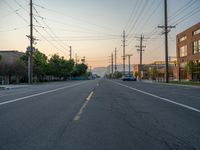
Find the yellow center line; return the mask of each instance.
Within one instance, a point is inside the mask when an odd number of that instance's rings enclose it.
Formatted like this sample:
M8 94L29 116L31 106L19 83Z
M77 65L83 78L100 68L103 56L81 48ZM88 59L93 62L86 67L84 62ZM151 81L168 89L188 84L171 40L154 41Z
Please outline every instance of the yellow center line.
M79 120L81 115L83 112L83 111L91 99L91 98L94 93L93 90L86 99L86 100L83 105L82 105L80 109L76 115L73 120L76 121L78 121Z

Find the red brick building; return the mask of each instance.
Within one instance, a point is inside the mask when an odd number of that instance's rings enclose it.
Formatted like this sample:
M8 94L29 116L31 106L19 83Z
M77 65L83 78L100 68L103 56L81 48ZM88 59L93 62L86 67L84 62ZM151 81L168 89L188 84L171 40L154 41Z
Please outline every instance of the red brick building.
M178 78L181 79L187 79L192 80L190 79L196 80L200 80L200 22L195 25L191 27L180 33L176 36L177 50L178 72ZM192 73L188 73L187 69L188 65L187 65L189 61L191 61L196 64L195 67L194 71Z

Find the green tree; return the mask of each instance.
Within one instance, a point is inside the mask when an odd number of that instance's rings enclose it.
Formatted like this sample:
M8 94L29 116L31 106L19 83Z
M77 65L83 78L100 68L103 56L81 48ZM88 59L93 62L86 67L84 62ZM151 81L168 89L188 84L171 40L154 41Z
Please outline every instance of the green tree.
M72 76L76 76L74 77L85 75L86 71L87 73L88 66L86 64L83 63L75 65L75 67L73 69Z
M71 75L74 65L74 61L72 60L65 60L64 57L60 57L56 54L55 54L50 58L47 68L47 74L49 75L53 75L54 77L65 78L66 78Z
M60 57L56 54L54 54L50 59L48 65L48 69L47 74L49 75L53 75L54 77L58 77L59 75L58 76L60 69L59 71L60 66L59 68L60 64Z
M46 55L37 50L36 51L33 55L33 75L37 77L38 80L44 80L42 79L46 76L47 68L47 60L48 60Z
M33 54L33 75L35 78L36 76L38 81L42 81L45 76L46 76L47 72L47 65L48 61L46 60L48 60L46 55L42 53L37 49ZM20 59L24 62L27 67L28 65L28 53L27 53L23 55L22 55Z
M137 71L134 73L135 78L137 79L138 75L139 75Z
M72 60L67 60L69 61L66 60L62 57L60 61L60 70L59 77L67 78L67 77L71 75L74 65L74 61Z
M158 71L156 67L152 67L154 68L151 68L150 73L152 79L155 80L158 75Z
M191 61L189 61L188 60L186 69L188 74L191 75L192 75L192 74L195 70L196 66L195 62Z
M190 75L191 77L192 80L193 78L193 73L196 72L198 67L198 63L195 62L190 60L190 61L187 62L186 69L186 73Z
M115 79L119 79L122 78L123 75L122 72L116 71L113 76L114 76Z

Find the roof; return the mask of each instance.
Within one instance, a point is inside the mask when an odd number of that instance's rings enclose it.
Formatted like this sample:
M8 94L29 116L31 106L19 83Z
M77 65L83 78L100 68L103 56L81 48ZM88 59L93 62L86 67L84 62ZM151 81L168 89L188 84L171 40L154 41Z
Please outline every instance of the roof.
M1 51L0 49L0 54L2 58L1 59L2 62L8 64L12 64L16 62L17 60L18 59L25 53L21 52L20 52L16 50L12 50L4 51L6 50Z

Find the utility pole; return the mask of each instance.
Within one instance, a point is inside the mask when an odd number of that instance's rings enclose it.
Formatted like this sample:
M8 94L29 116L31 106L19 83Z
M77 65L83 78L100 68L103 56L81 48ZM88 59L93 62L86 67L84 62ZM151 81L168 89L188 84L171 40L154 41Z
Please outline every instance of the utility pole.
M86 61L85 55L81 60L82 63L85 63Z
M140 48L136 50L140 52L140 62L138 70L139 70L139 80L141 80L141 71L143 70L142 65L142 54L144 50L145 49L142 49L147 47L143 45L144 36L142 34L140 37L140 45L135 47Z
M167 4L167 0L164 0L164 16L165 22L164 26L158 26L158 28L164 28L165 40L165 80L167 84L169 82L168 71L168 32L169 32L171 28L175 28L175 26L168 26L168 19Z
M72 47L70 45L69 49L70 47L70 54L69 57L70 55L70 60L72 60Z
M115 47L115 73L117 70L117 49Z
M122 55L123 59L123 75L125 75L125 45L126 47L125 43L126 41L125 30L123 30L123 57Z
M76 53L75 55L75 62L76 66L78 62L78 57Z
M30 0L30 35L27 35L28 39L29 37L30 43L30 47L29 45L27 49L28 57L28 83L31 84L33 83L33 53L35 50L35 48L33 46L34 41L38 39L35 39L33 36L33 5L32 0Z
M130 57L133 55L130 54L125 55L128 57L129 70L129 78L130 76Z
M111 70L112 68L111 73L112 73L111 76L112 80L113 78L113 52L111 55L111 66L112 66Z
M32 0L30 0L30 48L28 48L28 83L31 84L33 83L33 70L32 66L33 67L32 63L33 51L33 41L34 43L33 39L34 41L33 36L33 19L32 4Z
M89 66L90 70L91 73L92 71L92 66Z

